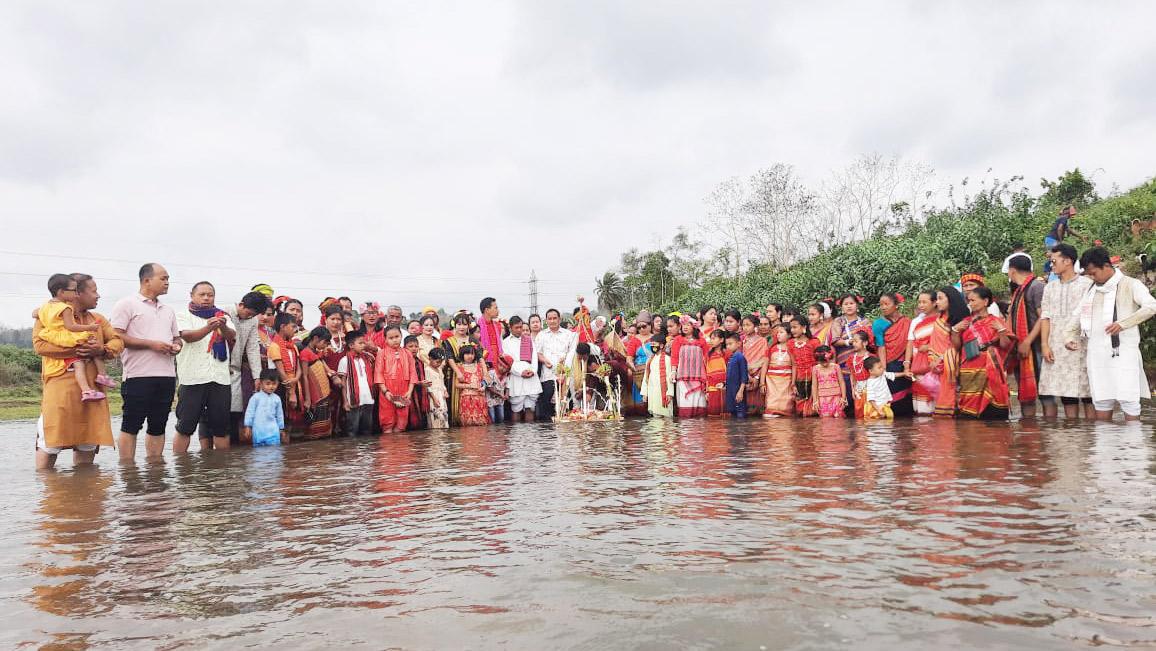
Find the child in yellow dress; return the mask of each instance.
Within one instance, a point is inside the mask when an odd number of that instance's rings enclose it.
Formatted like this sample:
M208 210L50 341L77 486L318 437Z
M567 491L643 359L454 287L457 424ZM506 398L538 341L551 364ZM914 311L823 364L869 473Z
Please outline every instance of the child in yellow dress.
M35 312L42 326L37 336L45 342L65 348L70 348L86 342L100 343L99 336L101 327L98 323L84 324L76 322L74 302L77 290L77 283L71 276L64 274L52 274L47 285L52 298ZM74 373L77 383L81 390L81 401L96 401L105 399L106 395L89 384L85 365L91 363L97 371L96 384L106 387L113 387L117 384L107 376L103 360L99 358L84 359L80 358L56 359L44 357L42 363L42 372L45 377L54 377L70 371Z

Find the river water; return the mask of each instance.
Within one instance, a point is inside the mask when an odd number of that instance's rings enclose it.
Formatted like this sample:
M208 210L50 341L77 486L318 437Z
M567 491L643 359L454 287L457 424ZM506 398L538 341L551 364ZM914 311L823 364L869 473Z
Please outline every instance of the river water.
M0 648L232 649L276 645L286 648L738 648L742 649L1047 648L1156 642L1156 446L1151 419L1141 424L988 424L936 421L859 424L836 421L654 421L501 427L308 443L273 449L239 450L121 468L110 451L101 452L99 467L73 472L68 452L55 472L32 471L30 423L0 424L0 455L6 492L0 503L0 612L5 613Z

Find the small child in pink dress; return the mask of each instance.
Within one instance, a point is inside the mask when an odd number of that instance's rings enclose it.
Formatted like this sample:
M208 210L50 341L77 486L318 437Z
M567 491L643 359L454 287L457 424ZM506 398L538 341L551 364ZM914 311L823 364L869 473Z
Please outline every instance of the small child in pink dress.
M834 351L828 346L824 345L817 348L814 353L816 364L812 371L812 400L820 417L844 418L845 414L846 401L845 388L840 368L834 362Z

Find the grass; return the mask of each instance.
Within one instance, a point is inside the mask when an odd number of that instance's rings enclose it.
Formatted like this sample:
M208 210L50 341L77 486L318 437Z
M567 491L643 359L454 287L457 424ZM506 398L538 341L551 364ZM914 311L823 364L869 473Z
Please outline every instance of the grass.
M40 415L41 395L41 389L38 385L8 386L0 387L0 421L29 420L35 419ZM114 390L108 393L108 400L111 413L115 414L120 412L122 403L119 391Z

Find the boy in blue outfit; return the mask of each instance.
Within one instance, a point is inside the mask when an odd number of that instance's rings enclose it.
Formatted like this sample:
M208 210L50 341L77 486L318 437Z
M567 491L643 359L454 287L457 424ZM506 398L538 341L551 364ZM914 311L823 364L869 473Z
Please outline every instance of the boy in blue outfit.
M253 446L263 446L287 444L288 438L285 429L285 417L280 397L276 393L280 383L280 378L276 370L266 369L260 373L261 391L253 395L246 410L244 417L245 436L251 440Z
M727 362L725 402L724 409L734 418L747 418L747 405L745 399L745 389L749 373L747 361L742 351L742 342L739 333L729 333L726 337L725 345L730 357Z

